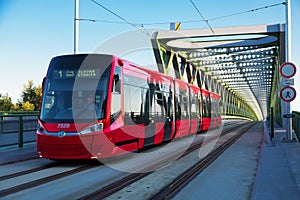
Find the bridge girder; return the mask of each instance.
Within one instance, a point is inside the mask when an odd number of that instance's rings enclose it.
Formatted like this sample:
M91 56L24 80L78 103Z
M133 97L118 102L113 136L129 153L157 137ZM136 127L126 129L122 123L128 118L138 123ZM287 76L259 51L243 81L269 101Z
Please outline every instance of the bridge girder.
M165 31L155 32L151 38L154 53L158 66L158 70L163 73L185 81L199 87L213 91L220 94L223 102L222 114L227 115L233 115L246 117L255 120L260 120L266 118L269 106L278 106L278 86L280 83L278 76L278 68L284 61L285 54L284 33L284 25L279 24L275 25L267 25L215 28L213 34L210 29L205 29L174 31ZM277 108L278 112L282 109Z

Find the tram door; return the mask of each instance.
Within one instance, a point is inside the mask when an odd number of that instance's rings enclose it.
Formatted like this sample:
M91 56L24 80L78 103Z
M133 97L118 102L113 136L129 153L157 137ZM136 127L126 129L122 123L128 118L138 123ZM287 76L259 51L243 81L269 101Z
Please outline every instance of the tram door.
M145 119L145 133L144 146L154 145L155 135L155 127L156 119L154 113L152 112L154 93L154 88L152 84L150 82L149 87L148 89L144 88L143 91L145 102L145 107L144 111Z
M174 130L174 128L172 128L173 124L173 104L172 99L173 101L172 92L164 92L164 95L163 102L165 114L164 129L164 136L163 141L167 141L173 139L171 138Z
M146 97L149 103L149 119L147 124L145 124L145 135L144 146L160 143L171 139L173 118L172 107L172 94L159 90L159 86L151 87L146 93Z

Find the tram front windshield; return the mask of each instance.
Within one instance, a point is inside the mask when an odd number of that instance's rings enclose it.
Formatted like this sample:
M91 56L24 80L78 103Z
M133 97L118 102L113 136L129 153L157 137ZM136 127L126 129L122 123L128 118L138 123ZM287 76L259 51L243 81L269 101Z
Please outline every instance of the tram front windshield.
M101 68L94 68L89 66L77 69L73 68L54 69L50 72L48 74L44 87L44 93L42 103L40 119L44 122L53 123L65 122L69 123L78 122L90 122L105 118L106 103L107 99L110 70L111 67Z

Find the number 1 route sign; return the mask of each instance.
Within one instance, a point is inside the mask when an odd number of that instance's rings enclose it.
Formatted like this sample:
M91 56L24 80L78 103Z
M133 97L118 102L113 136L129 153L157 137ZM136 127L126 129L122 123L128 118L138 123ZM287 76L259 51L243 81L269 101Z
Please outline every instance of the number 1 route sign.
M286 102L290 102L294 100L296 96L296 91L293 87L287 86L285 87L283 87L280 92L280 96L282 100Z

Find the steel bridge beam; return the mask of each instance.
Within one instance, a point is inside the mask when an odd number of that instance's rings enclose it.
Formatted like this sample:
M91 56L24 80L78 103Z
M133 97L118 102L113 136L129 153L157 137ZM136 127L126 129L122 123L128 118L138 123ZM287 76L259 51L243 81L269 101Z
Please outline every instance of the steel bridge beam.
M151 41L159 72L163 73L197 86L220 94L224 105L222 111L224 115L235 115L250 118L255 120L265 118L269 107L276 107L277 114L281 112L278 102L278 86L280 83L278 76L278 68L284 61L284 25L267 25L221 28L214 29L214 35L209 29L155 32L152 36Z

